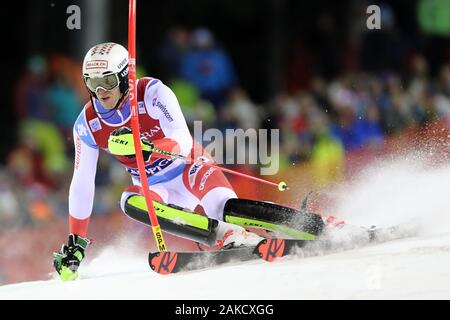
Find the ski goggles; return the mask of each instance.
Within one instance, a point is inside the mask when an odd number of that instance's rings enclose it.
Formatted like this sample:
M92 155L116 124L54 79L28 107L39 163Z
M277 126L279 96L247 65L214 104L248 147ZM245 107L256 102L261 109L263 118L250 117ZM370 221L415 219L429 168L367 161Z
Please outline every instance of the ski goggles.
M93 92L97 93L97 90L101 88L102 89L107 91L116 88L119 84L120 82L117 74L111 74L106 76L97 78L95 77L93 78L85 77L85 81L87 88Z

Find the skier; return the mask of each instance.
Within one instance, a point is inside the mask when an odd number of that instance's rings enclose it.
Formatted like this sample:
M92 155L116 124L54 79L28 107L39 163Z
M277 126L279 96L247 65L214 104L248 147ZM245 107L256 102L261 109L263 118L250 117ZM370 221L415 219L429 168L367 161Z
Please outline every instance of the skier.
M131 196L142 193L140 180L133 148L127 150L124 141L132 145L131 120L128 80L128 51L119 44L110 42L96 45L87 52L83 62L83 76L86 87L91 96L74 124L73 131L75 150L74 172L69 192L69 240L54 257L54 265L62 280L74 280L77 276L77 270L85 255L85 250L90 242L87 236L89 220L92 211L95 188L96 166L100 148L113 155L131 175L133 185L125 189L120 200L120 207L125 213L125 205ZM142 145L152 199L164 203L170 203L192 210L199 204L203 207L207 216L220 221L218 229L216 243L218 247L230 247L244 245L254 245L263 238L249 232L241 227L223 222L223 212L226 201L237 196L229 182L220 170L201 165L202 161L213 161L192 138L176 97L171 89L155 78L145 77L137 80L137 99ZM201 154L197 162L193 163L152 154L152 147L188 156Z

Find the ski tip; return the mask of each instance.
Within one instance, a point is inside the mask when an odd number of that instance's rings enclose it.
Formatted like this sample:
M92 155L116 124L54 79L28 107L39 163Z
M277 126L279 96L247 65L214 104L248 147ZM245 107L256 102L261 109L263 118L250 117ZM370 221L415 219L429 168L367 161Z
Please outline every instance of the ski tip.
M276 258L281 257L284 255L285 247L285 240L281 239L263 239L258 245L256 249L256 253L257 253L259 257L266 261L271 262L276 259Z
M155 253L149 252L149 264L152 270L159 274L164 275L170 274L176 272L177 254L176 252L153 252Z

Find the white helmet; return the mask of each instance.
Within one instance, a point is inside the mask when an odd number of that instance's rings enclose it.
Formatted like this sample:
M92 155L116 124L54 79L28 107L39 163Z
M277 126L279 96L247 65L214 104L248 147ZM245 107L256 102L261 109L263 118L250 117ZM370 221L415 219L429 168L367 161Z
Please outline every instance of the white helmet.
M86 55L83 62L83 78L87 88L91 94L96 98L97 89L111 90L118 86L122 95L121 101L128 91L128 52L122 45L111 42L96 45L89 50Z

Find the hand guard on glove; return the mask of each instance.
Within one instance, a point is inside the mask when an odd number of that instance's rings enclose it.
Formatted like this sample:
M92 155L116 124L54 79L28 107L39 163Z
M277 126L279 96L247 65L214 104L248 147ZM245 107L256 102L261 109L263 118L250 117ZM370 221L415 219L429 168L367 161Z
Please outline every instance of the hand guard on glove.
M53 253L53 264L60 277L63 281L67 281L74 280L78 277L78 268L81 262L85 256L84 252L87 247L90 243L90 240L74 234L70 234L68 239L68 243L62 245L60 252Z
M113 131L110 136L108 140L108 149L112 154L117 155L125 156L129 158L135 158L135 152L133 136L131 128L126 127L122 127ZM154 148L153 142L144 137L141 137L141 146L143 153L144 161L147 162L150 158L151 155Z

